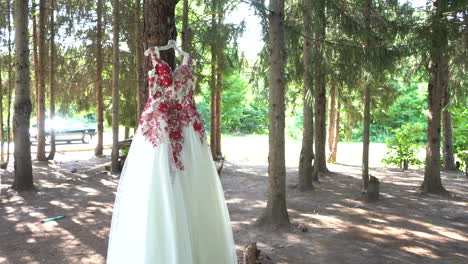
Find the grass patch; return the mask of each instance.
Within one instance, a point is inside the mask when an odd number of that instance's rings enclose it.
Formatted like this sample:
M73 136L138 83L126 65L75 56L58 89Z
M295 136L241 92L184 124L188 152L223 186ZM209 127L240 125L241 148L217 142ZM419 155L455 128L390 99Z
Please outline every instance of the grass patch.
M354 213L344 212L345 213L340 213L341 216L357 217L359 217L362 215L358 213Z

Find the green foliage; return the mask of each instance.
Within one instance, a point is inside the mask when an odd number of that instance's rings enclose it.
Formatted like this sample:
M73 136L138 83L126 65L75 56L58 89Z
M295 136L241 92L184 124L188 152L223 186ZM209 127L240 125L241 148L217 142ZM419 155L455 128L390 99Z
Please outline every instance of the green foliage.
M468 109L464 108L465 109L457 109L453 110L452 119L453 117L453 136L454 152L456 156L458 161L464 166L468 166L467 161L468 163Z
M222 97L222 133L265 133L268 125L268 114L267 105L260 100L255 100L249 92L249 86L245 80L239 75L233 75L224 77L224 81ZM206 129L209 131L211 127L210 116L210 109L209 104L210 100L210 96L209 92L203 92L203 102L196 103L198 108L206 122ZM204 90L209 90L207 86Z
M393 130L394 137L387 139L387 144L388 150L381 162L386 164L390 164L400 166L400 168L405 168L404 164L406 163L406 167L410 165L419 165L423 162L416 157L418 150L419 145L418 141L422 134L424 134L423 128L423 124L417 123L413 124L409 123L402 126L401 128Z

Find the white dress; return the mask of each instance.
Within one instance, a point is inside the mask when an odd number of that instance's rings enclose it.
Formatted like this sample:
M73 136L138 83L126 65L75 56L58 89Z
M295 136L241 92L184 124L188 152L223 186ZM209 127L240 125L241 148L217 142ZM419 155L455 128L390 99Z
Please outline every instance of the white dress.
M107 254L107 263L144 264L238 264L228 208L225 202L223 190L207 144L203 120L194 103L194 89L193 76L190 69L193 60L185 55L183 64L173 71L168 64L160 59L158 49L150 54L154 69L149 73L150 95L140 120L138 130L134 137L121 175L114 207Z

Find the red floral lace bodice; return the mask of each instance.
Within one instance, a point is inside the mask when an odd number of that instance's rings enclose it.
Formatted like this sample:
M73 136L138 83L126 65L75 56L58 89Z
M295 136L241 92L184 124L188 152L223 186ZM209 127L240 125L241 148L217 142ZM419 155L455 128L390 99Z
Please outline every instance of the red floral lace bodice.
M181 161L179 155L182 149L184 139L182 131L184 127L192 127L199 135L201 142L206 142L205 128L203 119L196 107L194 100L194 79L190 68L193 62L191 57L184 58L184 62L173 71L169 64L159 58L159 52L151 52L149 55L153 65L153 69L149 72L149 97L140 119L139 124L139 128L143 136L155 147L168 140L170 141L172 149L172 157L177 169L184 170L184 166Z

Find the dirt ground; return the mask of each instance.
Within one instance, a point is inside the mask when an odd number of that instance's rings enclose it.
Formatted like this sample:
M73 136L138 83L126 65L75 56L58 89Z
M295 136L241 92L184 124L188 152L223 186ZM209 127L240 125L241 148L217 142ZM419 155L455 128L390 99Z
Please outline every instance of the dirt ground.
M423 177L422 172L415 170L403 171L396 169L372 168L370 173L379 178L381 183L381 200L375 203L366 203L360 195L360 167L351 165L329 165L331 173L322 177L313 191L301 192L297 190L298 175L297 166L287 166L287 204L290 221L294 225L301 223L309 228L307 233L293 227L290 232L264 232L252 224L261 215L267 199L267 167L264 160L238 158L230 153L221 175L221 179L229 209L238 255L240 261L246 241L256 241L266 263L288 263L292 264L313 263L445 263L461 264L468 263L468 179L460 173L443 173L443 184L453 197L449 198L420 194L418 189ZM12 264L33 263L105 263L108 235L118 177L105 171L103 165L109 162L109 157L97 158L92 156L92 152L74 152L70 153L59 153L55 163L34 163L34 173L36 190L18 193L8 187L12 184L12 167L1 173L0 230L0 263ZM41 219L53 217L60 215L66 218L46 223L40 223Z

